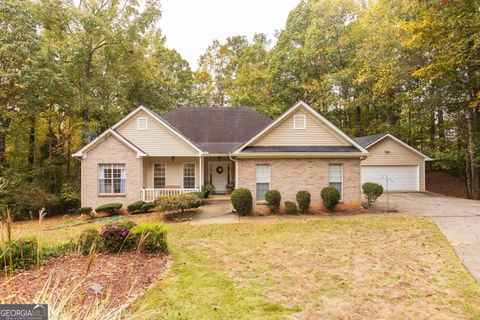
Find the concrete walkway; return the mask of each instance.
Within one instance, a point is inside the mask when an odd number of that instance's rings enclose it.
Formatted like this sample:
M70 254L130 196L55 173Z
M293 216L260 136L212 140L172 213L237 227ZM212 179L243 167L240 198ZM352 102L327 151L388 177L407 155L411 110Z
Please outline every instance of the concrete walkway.
M208 198L203 206L198 209L197 213L190 223L192 225L219 224L238 223L239 219L238 215L232 213L233 208L231 204L229 196L217 195L213 195Z
M433 193L426 192L422 193L392 193L389 195L390 203L390 208L398 211L398 213L407 214L415 214L431 218L445 235L453 247L462 262L477 281L480 282L480 201L448 197ZM387 209L386 196L382 195L377 201L376 206L385 209Z

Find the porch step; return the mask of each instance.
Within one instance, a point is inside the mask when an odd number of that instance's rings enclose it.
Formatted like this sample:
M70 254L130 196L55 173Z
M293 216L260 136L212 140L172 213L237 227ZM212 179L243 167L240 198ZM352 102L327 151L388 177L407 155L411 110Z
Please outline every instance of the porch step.
M206 202L230 202L231 200L230 195L210 195L206 200Z

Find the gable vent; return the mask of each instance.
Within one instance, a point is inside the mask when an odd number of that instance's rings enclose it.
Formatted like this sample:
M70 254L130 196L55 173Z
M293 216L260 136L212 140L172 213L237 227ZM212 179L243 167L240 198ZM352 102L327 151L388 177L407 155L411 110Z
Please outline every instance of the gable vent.
M137 120L137 130L147 130L148 128L148 118L146 117L138 117Z
M306 115L302 114L303 115L294 115L294 129L306 129Z

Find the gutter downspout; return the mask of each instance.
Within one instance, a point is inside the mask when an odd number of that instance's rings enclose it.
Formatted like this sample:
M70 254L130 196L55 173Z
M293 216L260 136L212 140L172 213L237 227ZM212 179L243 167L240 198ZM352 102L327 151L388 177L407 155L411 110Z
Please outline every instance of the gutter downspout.
M235 184L234 186L236 190L238 187L238 160L237 160L233 158L232 157L230 153L229 155L229 159L235 163Z

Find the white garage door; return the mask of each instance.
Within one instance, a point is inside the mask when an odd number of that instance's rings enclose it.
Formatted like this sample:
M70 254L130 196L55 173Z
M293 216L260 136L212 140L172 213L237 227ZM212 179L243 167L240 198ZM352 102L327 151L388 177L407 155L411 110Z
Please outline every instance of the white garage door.
M386 189L386 183L385 176L389 177L389 190L394 191L419 191L419 168L416 164L411 166L361 166L361 176L362 184L366 182L375 182L380 184Z

